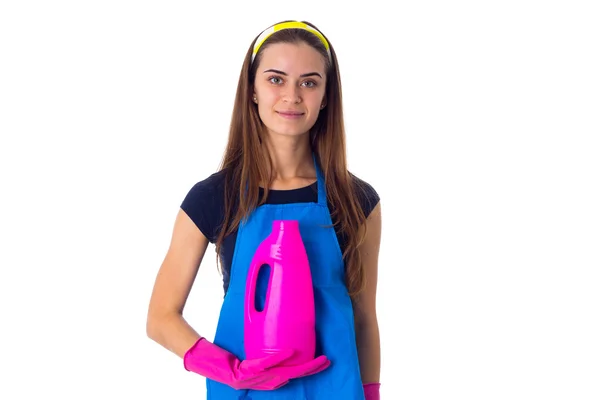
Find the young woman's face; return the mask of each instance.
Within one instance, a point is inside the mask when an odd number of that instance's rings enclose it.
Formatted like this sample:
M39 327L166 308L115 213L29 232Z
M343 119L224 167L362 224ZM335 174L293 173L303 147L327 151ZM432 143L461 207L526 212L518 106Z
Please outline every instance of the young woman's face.
M260 117L271 135L279 135L298 136L307 133L316 121L319 113L325 105L325 63L321 54L307 44L276 43L264 49L258 66L254 83L254 97L257 104Z

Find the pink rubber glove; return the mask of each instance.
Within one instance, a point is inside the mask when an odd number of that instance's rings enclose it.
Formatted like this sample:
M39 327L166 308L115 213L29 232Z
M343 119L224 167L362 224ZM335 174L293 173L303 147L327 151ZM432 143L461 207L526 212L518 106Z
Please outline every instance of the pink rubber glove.
M363 386L365 398L365 400L380 400L380 383L370 383L368 384L364 384Z
M290 379L311 375L319 372L325 369L330 365L330 361L324 356L320 356L304 364L296 366L277 366L282 362L293 355L293 351L279 353L259 359L240 361L236 356L201 337L184 355L184 369L227 385L235 389L273 390L283 386L288 383Z

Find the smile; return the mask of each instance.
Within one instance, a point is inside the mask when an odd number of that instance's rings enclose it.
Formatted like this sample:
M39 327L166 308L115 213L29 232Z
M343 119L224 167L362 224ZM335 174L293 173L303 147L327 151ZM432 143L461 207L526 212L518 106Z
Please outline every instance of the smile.
M282 112L277 111L277 113L281 116L285 118L291 119L298 118L304 115L304 113L289 111L280 111Z

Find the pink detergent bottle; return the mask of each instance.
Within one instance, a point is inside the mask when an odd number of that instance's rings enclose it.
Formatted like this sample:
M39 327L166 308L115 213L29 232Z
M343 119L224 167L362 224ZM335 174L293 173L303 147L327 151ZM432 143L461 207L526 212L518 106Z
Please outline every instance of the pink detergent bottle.
M311 272L309 263L297 220L274 220L272 226L272 232L259 246L250 264L245 295L244 345L247 359L256 359L282 350L293 349L295 354L282 365L295 365L314 359L316 342L314 297ZM258 273L266 263L271 268L263 310L257 310L255 303Z

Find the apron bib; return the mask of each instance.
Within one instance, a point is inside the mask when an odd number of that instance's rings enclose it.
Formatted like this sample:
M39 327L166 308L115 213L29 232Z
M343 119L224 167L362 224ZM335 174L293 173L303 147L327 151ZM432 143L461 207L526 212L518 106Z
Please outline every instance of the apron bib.
M318 203L266 204L255 209L246 222L239 227L230 274L230 282L220 313L214 343L237 356L241 360L245 360L244 341L244 304L246 284L250 263L258 246L271 232L273 219L298 219L301 233L311 267L315 300L316 334L316 356L323 354L332 362L328 368L314 375L293 379L283 387L272 391L250 390L236 390L222 383L207 379L207 400L216 400L364 400L355 339L353 308L345 283L343 258L327 204L324 179L315 157L318 185ZM269 277L258 274L257 292L263 293Z

